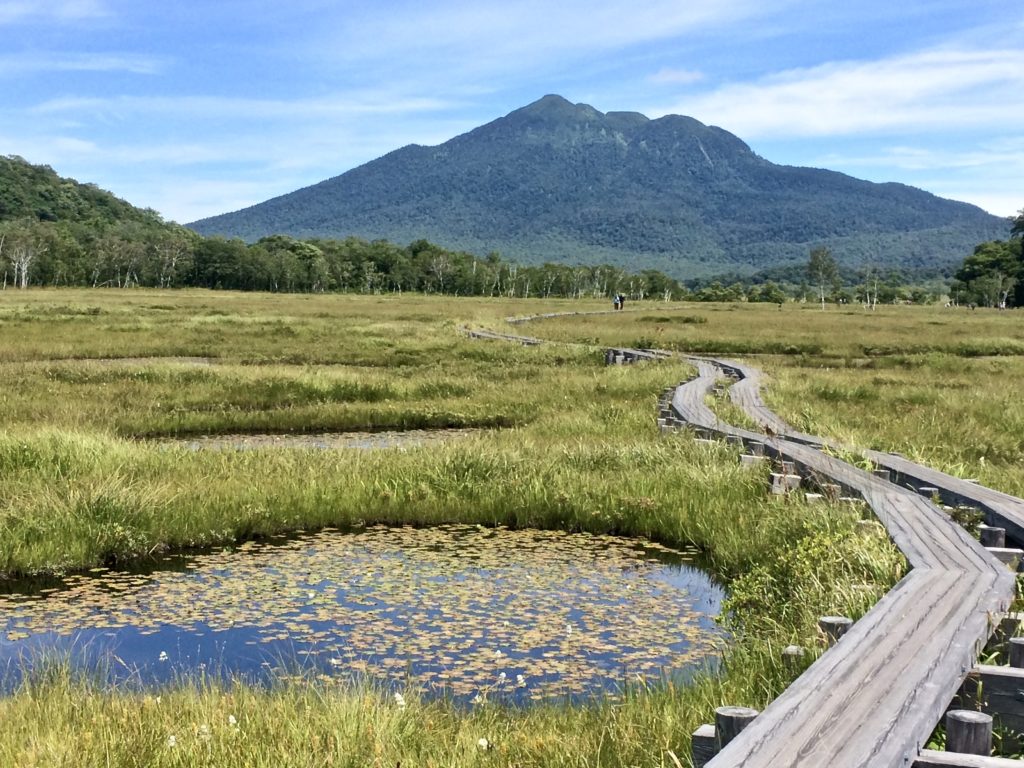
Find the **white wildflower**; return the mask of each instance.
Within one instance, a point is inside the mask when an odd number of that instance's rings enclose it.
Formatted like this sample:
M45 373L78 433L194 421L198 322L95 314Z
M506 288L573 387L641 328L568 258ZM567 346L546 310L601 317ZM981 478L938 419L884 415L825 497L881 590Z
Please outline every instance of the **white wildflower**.
M517 674L516 679L516 685L521 688L526 686L526 682L524 676L521 674Z
M169 657L166 651L161 651L159 654L159 661L167 661Z
M228 719L228 723L230 727L237 728L238 726L238 722L236 718L233 714L229 714Z
M169 735L167 741L167 746L170 748L175 748L177 743L175 735Z
M198 727L197 734L200 740L205 741L209 741L211 738L211 733L209 727L204 724Z
M482 737L478 740L477 744L480 749L487 750L491 749L492 745L488 739Z
M394 695L394 699L396 704L399 709L406 709L406 701L402 693L395 692Z

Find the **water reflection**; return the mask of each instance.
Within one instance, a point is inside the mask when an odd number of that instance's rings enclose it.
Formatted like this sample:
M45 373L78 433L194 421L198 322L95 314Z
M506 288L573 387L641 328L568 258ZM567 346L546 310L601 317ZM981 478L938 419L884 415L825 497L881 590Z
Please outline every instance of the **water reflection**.
M324 531L278 542L246 543L234 549L166 561L167 568L148 573L93 570L32 591L0 595L0 662L7 666L9 686L43 651L69 655L78 668L100 669L110 680L148 685L198 673L261 680L296 674L343 682L364 677L472 703L494 698L516 702L617 692L625 681L684 673L712 657L721 638L714 619L724 592L684 554L660 546L605 536L449 526L425 529L376 527L355 533Z

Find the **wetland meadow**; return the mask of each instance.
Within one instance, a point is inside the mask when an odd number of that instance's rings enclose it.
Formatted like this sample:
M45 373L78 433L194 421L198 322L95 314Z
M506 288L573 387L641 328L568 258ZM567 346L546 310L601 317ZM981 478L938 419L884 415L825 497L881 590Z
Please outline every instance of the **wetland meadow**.
M1017 313L922 307L842 307L633 303L626 312L558 317L509 326L506 317L607 309L604 301L461 299L418 295L354 296L139 290L0 291L0 602L2 682L0 764L24 766L676 766L688 763L690 733L722 703L763 707L792 677L778 653L789 642L820 649L815 620L825 614L860 616L905 572L905 562L886 538L865 535L841 506L767 493L767 470L740 467L735 447L697 444L688 433L660 434L655 421L657 394L694 373L683 361L605 367L604 346L625 345L741 357L766 371L766 401L797 427L860 447L884 448L1015 494L1024 491L1024 411L1019 402L1024 336ZM539 347L468 339L463 327L506 330L550 340Z

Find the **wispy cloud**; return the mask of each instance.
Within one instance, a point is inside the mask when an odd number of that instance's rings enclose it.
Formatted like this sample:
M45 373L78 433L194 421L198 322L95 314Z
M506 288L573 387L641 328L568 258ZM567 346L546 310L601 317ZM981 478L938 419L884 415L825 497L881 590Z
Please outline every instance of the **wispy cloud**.
M101 0L7 0L0 3L0 26L45 20L67 23L88 19L103 18L111 15Z
M1010 168L1024 176L1024 137L998 139L965 149L938 149L908 145L899 145L884 147L874 154L847 154L839 152L830 152L820 157L820 163L826 167L843 166L872 166L919 171L928 171L941 169Z
M180 116L188 115L209 118L231 118L239 122L253 118L307 120L312 117L355 115L392 115L436 111L450 107L451 103L443 99L424 97L392 98L386 94L344 94L331 97L286 99L262 99L209 96L163 96L63 97L48 100L31 107L29 111L35 114L60 114L77 113L108 117L169 114Z
M145 55L109 53L25 52L26 53L0 55L0 77L49 72L89 72L112 73L118 72L145 75L154 75L165 71L169 63L167 59Z
M408 3L385 15L374 9L346 15L339 25L326 28L322 33L334 43L328 47L340 60L365 65L368 61L387 69L409 65L416 57L423 56L429 69L436 71L441 65L462 81L495 72L508 76L511 61L520 70L538 71L556 62L563 66L571 59L592 55L610 54L627 47L662 41L716 27L723 28L768 14L763 3L752 0L653 0L640 4L624 4L610 0L566 0L553 4L544 0L513 0L500 4L449 2ZM415 77L419 70L411 68L407 74ZM791 5L790 0L775 5Z
M729 84L710 93L683 99L662 113L682 112L750 138L780 136L842 136L872 132L911 130L927 133L974 126L1019 125L1024 121L1024 99L1009 97L1024 91L1024 50L934 50L868 62L853 61L839 62L774 74L751 83Z
M668 68L666 67L653 74L648 77L648 81L656 84L685 85L696 83L705 79L704 73L694 70Z

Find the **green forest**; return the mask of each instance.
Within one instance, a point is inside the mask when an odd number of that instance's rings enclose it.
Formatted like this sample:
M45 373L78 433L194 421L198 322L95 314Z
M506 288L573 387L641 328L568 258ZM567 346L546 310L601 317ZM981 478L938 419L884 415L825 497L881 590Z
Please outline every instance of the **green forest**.
M610 297L620 293L632 299L780 302L791 300L813 300L823 291L827 301L842 303L928 303L947 297L954 303L997 307L1024 306L1024 257L1021 252L1024 212L1015 219L1010 239L979 244L948 283L938 275L911 274L898 268L874 266L857 270L838 265L824 286L802 266L770 269L753 276L724 275L716 279L678 280L652 268L633 271L614 265L520 264L493 253L483 256L447 249L420 238L404 246L383 240L299 238L275 234L247 244L244 240L202 236L192 230L163 220L156 211L139 209L95 186L60 177L50 167L33 165L18 157L0 157L0 285L5 288L76 286L95 287L195 287L279 292L430 293L461 296L558 297Z

